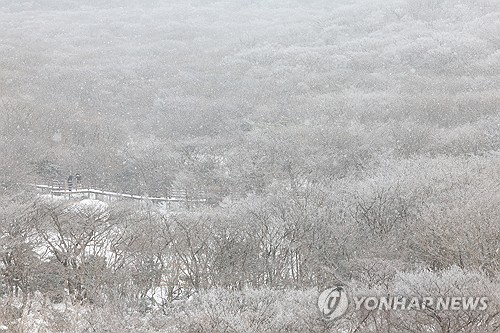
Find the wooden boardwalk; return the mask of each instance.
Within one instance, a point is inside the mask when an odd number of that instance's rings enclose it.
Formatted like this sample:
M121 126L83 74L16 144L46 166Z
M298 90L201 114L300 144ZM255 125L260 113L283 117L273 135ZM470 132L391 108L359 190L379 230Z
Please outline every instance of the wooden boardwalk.
M47 185L32 185L43 193L46 193L55 196L74 198L86 198L110 202L123 200L126 201L132 201L139 204L141 206L149 206L153 205L161 208L170 209L173 207L181 207L183 206L188 209L201 205L206 204L208 200L204 197L199 195L194 196L190 196L187 190L170 190L168 196L162 197L154 197L115 192L98 189L84 188L74 189L70 190L61 186Z

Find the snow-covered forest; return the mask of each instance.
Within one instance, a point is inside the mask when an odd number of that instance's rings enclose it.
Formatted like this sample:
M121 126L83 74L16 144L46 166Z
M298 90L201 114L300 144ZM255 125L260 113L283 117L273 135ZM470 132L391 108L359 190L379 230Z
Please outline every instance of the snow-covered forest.
M41 0L24 1L0 0L0 332L31 333L80 332L268 332L305 332L500 333L500 4L499 0ZM406 311L350 311L340 320L324 321L315 303L321 289L340 284L365 295L488 296L488 311L436 311L429 309ZM172 193L184 193L187 202L172 206L136 205L129 201L43 193L32 185L57 185L65 192L76 173L80 177L72 190L91 188L143 198L169 198ZM188 197L200 198L201 204L190 204Z

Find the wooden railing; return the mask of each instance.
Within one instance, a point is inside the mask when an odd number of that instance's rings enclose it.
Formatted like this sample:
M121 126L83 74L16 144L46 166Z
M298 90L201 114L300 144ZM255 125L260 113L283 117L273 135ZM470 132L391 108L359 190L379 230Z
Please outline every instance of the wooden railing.
M90 188L81 188L81 186L73 187L71 190L64 186L52 183L51 185L34 185L37 189L54 196L82 197L110 202L120 200L130 200L148 204L148 203L160 206L165 206L165 208L170 208L172 203L184 203L188 209L199 204L208 203L205 195L198 193L196 195L192 195L186 190L173 189L168 191L166 196L162 197L158 197L143 195L138 195L122 193Z

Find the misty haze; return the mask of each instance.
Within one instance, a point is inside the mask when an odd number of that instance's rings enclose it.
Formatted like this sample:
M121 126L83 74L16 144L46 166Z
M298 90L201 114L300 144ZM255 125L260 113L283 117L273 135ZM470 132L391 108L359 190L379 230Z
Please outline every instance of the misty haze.
M223 333L500 333L500 0L157 0L0 0L0 333L114 332Z

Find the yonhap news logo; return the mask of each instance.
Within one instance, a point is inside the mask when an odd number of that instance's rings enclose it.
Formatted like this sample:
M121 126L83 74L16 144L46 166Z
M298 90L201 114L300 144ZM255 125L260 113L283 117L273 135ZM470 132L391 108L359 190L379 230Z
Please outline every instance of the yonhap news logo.
M349 308L349 304L353 304L353 310L358 311L362 310L373 311L381 310L384 311L394 311L398 310L409 311L429 310L436 311L486 311L488 308L488 297L459 296L452 296L448 297L442 296L436 296L412 297L396 295L392 296L350 296L345 286L336 286L325 290L320 293L317 304L324 320L334 320L343 316Z
M333 320L339 318L344 315L347 310L349 305L348 296L346 291L344 287L340 286L336 286L325 290L319 295L318 300L318 306L325 320Z
M369 311L378 310L425 310L427 309L435 311L486 311L488 307L488 297L466 297L462 296L450 297L431 297L433 296L419 297L389 296L377 297L353 297L355 308L355 310L359 310L362 308Z

